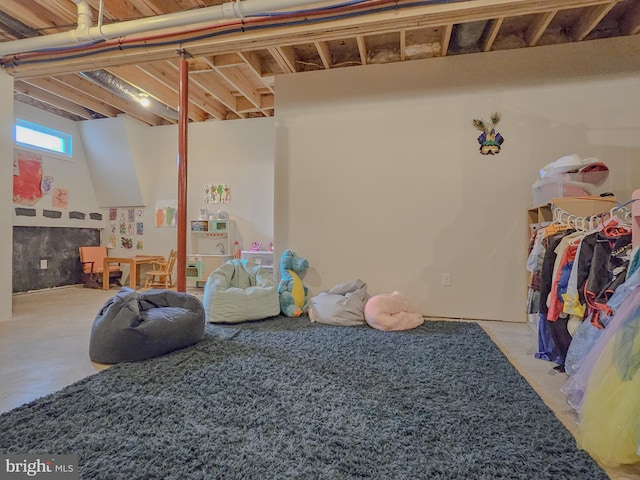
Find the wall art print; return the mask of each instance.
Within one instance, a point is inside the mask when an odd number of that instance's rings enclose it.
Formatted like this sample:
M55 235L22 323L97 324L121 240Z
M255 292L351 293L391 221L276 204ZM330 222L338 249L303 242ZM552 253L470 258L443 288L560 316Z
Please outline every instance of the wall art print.
M473 119L473 124L476 129L481 131L483 133L476 139L480 145L479 150L482 155L495 155L500 153L504 138L495 128L501 119L501 114L497 112L491 113L491 122L487 122L482 119Z
M206 184L204 188L204 203L218 204L223 203L230 203L230 186L227 184Z
M110 208L108 213L107 232L107 244L108 248L130 250L142 250L144 243L144 220L144 208Z
M68 189L55 187L52 194L52 207L55 208L68 209Z
M159 200L156 202L155 217L155 227L176 227L177 200Z
M41 190L43 195L52 195L53 191L54 179L54 177L45 175L42 179L41 186Z
M21 150L14 149L13 170L13 204L34 206L42 197L42 191L41 186L43 174L42 169L42 156Z

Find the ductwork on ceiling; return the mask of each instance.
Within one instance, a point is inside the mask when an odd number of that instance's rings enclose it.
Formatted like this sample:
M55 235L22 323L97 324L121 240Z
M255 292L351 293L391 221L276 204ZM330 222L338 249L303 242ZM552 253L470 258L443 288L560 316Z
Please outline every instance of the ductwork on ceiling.
M97 71L79 72L80 75L124 99L128 101L133 101L139 104L143 98L149 100L149 106L143 107L148 111L166 119L178 121L178 112L165 105L151 97L145 92L135 87L104 70L95 70Z
M454 25L452 33L450 49L451 53L466 53L476 51L480 48L479 43L483 35L488 22L486 21L478 21Z

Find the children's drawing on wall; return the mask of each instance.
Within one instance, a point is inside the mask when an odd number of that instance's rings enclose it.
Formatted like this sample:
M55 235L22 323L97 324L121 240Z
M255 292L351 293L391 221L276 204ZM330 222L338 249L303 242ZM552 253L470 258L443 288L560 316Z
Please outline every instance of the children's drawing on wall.
M121 247L126 250L132 250L133 248L133 240L131 237L127 237L123 236L122 238L121 236Z
M109 211L109 219L107 224L108 248L121 248L127 250L143 250L144 221L143 223L144 213L144 208L111 208Z
M54 178L51 176L43 176L43 178L41 184L41 190L43 195L52 195L53 190Z
M224 203L230 203L230 188L228 184L207 184L204 188L204 203L211 203L215 204Z
M55 187L53 190L52 199L52 208L59 208L64 209L68 208L68 189Z
M13 190L13 203L24 205L35 205L42 197L42 191L41 186L43 173L42 170L42 156L17 149L14 149Z
M491 123L487 122L482 119L473 119L473 124L476 129L481 131L483 133L476 139L480 145L479 150L482 155L494 155L500 153L502 143L504 142L503 136L495 129L501 118L501 114L497 112L491 113Z
M155 219L155 227L176 227L177 200L159 200L156 202Z

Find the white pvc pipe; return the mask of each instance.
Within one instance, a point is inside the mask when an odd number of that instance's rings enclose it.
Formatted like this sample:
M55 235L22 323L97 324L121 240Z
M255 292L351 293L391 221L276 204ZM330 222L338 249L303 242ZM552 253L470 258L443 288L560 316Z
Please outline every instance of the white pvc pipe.
M173 13L140 19L93 27L91 10L85 0L72 0L78 5L78 27L72 31L10 41L0 43L0 56L5 56L9 54L24 53L39 50L60 48L105 39L111 39L129 35L158 30L226 19L242 18L247 15L295 8L319 3L318 0L248 0L229 2L214 6Z

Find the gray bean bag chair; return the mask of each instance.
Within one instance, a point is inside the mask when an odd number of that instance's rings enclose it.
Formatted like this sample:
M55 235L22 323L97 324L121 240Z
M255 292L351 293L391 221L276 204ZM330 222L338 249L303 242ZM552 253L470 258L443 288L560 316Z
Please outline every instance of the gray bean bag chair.
M311 298L308 303L309 307L309 318L311 322L315 322L333 325L344 326L353 326L365 324L364 308L369 296L367 292L367 284L358 278L349 282L337 285L333 287L327 292L323 292Z
M137 361L159 356L194 344L203 339L205 320L203 306L199 299L189 294L166 290L151 290L138 293L131 289L124 287L113 297L106 302L97 314L93 324L90 338L89 353L90 359L95 362L108 364Z
M230 260L211 273L205 286L203 299L206 321L213 323L237 323L247 321L263 319L278 315L280 311L280 302L276 284L272 277L271 273L259 264L249 260Z

